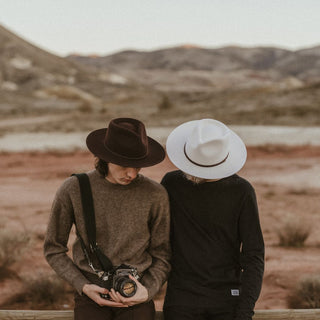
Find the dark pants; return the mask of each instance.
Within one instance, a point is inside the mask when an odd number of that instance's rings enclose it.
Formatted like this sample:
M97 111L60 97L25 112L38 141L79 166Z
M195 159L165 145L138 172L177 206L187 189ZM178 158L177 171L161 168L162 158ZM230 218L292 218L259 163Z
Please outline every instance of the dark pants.
M155 314L155 309L153 301L136 305L131 307L124 308L106 307L107 306L102 307L97 304L92 300L85 295L81 296L76 293L75 299L74 320L134 320L154 320Z
M164 319L167 320L234 320L234 313L232 309L229 311L217 311L216 309L208 308L196 308L184 306L185 307L179 306L172 306L164 308Z

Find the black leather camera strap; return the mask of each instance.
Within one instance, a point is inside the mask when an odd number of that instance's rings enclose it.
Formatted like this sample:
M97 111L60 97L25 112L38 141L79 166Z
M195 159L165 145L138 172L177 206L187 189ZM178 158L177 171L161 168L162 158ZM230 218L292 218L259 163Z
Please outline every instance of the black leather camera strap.
M89 243L90 252L96 256L103 270L106 271L112 270L113 266L110 260L101 250L98 245L96 241L96 224L95 219L94 204L93 200L91 187L88 175L84 173L74 174L71 176L76 176L79 182L81 198L84 219L87 232L87 236ZM88 254L88 251L83 240L78 232L82 248L90 265L92 263L90 258Z

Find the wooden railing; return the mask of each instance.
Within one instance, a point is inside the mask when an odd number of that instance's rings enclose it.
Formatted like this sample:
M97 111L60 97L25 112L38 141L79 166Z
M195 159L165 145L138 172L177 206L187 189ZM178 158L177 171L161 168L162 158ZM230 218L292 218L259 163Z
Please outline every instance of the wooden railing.
M3 320L73 320L73 311L69 310L68 311L46 310L0 310L0 319ZM255 315L252 319L256 320L320 320L320 309L287 309L283 310L256 310ZM162 312L158 311L156 315L156 320L163 320Z

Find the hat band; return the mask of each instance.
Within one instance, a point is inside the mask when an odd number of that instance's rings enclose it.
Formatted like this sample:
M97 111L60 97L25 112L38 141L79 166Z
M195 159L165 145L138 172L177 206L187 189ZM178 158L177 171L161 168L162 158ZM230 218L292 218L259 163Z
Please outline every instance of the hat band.
M104 144L104 146L109 152L115 156L127 159L128 160L141 160L147 157L148 153L147 151L146 154L142 156L138 157L130 157L117 153L113 151Z
M219 165L225 162L227 159L229 155L229 152L227 155L223 160L218 163L217 163L210 165L206 165L200 164L196 162L189 158L189 157L186 152L186 142L184 145L184 153L187 159L192 163L198 166L203 167L214 167Z

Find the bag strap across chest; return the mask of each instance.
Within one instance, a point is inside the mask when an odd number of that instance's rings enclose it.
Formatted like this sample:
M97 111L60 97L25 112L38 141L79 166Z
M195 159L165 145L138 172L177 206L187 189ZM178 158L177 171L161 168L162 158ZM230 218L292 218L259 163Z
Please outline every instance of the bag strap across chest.
M89 243L90 252L96 256L101 266L104 271L110 271L113 267L112 263L108 257L102 252L98 245L96 241L96 224L95 217L94 204L91 187L88 175L85 173L81 173L79 174L74 174L71 176L76 176L79 182L83 215ZM88 254L88 251L82 238L78 234L80 239L81 245L87 258L88 262L92 264L91 260Z

